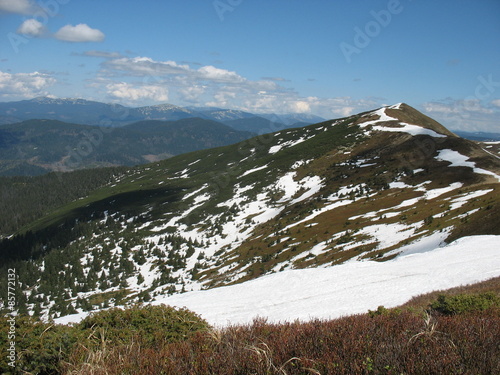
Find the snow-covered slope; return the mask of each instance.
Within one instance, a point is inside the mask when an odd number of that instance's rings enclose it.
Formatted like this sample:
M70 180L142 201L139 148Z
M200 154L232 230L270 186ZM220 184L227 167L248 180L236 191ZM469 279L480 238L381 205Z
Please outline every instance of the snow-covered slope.
M285 271L240 284L203 291L198 291L157 299L151 304L164 304L181 307L186 307L198 313L211 324L216 326L251 323L255 317L265 317L271 322L279 322L320 318L326 319L375 310L378 306L393 307L403 304L412 297L429 292L482 281L500 275L500 236L474 236L463 238L441 248L432 249L419 246L408 246L406 250L409 254L404 253L391 261L381 262L370 261L360 262L353 261L340 265L328 267ZM88 314L76 314L57 319L57 323L77 322Z

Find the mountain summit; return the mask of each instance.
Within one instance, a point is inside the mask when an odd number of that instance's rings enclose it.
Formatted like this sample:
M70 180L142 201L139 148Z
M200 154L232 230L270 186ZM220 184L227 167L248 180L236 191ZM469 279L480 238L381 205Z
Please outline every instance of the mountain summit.
M54 316L101 307L151 300L165 295L237 283L284 270L334 265L349 261L386 260L411 251L429 251L461 237L483 234L500 234L500 160L478 144L458 137L433 120L405 104L398 104L344 118L260 136L233 145L180 155L170 159L116 173L112 179L80 199L63 205L49 215L43 215L0 244L3 264L21 263L20 281L27 293L26 308ZM23 246L22 254L11 250Z

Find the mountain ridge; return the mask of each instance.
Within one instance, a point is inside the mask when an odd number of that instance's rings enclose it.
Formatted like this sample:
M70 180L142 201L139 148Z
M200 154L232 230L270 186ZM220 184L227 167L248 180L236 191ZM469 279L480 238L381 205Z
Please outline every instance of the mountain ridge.
M183 154L166 160L133 168L115 175L113 181L19 229L16 236L2 240L0 254L5 259L9 249L21 245L30 252L32 261L17 259L23 271L22 285L31 291L26 301L26 310L34 310L36 298L43 294L45 299L36 312L54 317L85 310L152 300L167 295L240 283L273 273L300 268L326 267L351 261L383 261L395 258L410 245L430 250L463 237L475 235L499 235L500 205L500 160L476 143L460 138L406 104L398 104L343 118L258 136L237 144ZM46 277L40 279L42 264Z
M82 99L71 98L61 99L45 97L38 97L34 99L10 102L0 102L0 124L9 124L32 119L48 119L87 125L94 125L108 127L118 127L135 122L145 120L152 120L173 121L186 118L197 117L224 123L231 120L242 119L247 119L251 117L264 117L268 120L286 127L298 122L310 124L324 120L323 118L314 115L298 114L279 115L275 114L254 114L238 110L200 107L182 107L166 103L157 105L137 107L129 107L118 104L111 104Z

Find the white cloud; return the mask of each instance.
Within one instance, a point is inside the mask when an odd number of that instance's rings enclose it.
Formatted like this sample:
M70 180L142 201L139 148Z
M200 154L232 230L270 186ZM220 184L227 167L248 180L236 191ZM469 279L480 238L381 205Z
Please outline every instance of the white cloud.
M32 14L37 8L32 1L28 0L0 0L0 13L4 12L6 13L25 14L23 15Z
M104 33L97 29L93 29L86 24L79 24L75 26L71 25L64 26L54 34L55 38L63 41L72 42L102 42L105 37Z
M214 81L221 82L240 83L245 81L245 79L236 73L234 72L223 69L220 69L213 66L205 66L198 69L198 71L200 74L200 78L209 80Z
M493 100L492 99L491 104L497 107L500 107L500 99L495 99L497 100Z
M28 73L19 73L13 74L0 71L0 97L12 99L15 98L32 98L38 96L45 96L49 94L45 89L57 82L53 77L38 72Z
M197 103L202 95L205 93L206 88L203 86L190 86L188 87L183 87L179 89L179 93L180 93L182 99L187 102L193 103Z
M464 116L468 116L474 113L490 114L493 113L493 110L482 105L481 101L477 99L459 99L461 100L445 99L447 100L436 102L428 102L423 105L426 111L431 112L446 114L460 114Z
M442 100L423 103L422 108L427 114L443 124L445 126L452 130L475 131L491 131L498 132L498 119L500 115L497 105L500 104L500 100L492 100L491 105L487 105L475 98L459 99L446 98Z
M124 58L113 59L103 63L103 73L104 73L110 76L118 75L137 76L146 77L144 76L155 77L179 74L191 74L192 72L188 65L180 65L173 61L155 61L146 57L142 57L128 58L124 57Z
M30 36L33 37L40 37L46 34L46 30L43 24L35 19L28 19L23 22L19 28L18 27L17 33Z
M281 82L287 81L270 78L253 81L246 78L233 71L216 67L211 65L193 68L186 64L180 64L174 61L156 61L147 57L121 57L108 59L101 63L101 79L95 83L101 87L112 84L106 88L106 92L114 91L115 80L118 76L121 81L127 81L127 77L142 77L142 83L128 83L127 90L136 89L143 93L144 85L148 85L151 91L154 86L160 89L168 87L170 100L177 105L190 105L211 106L236 109L257 113L312 113L328 118L334 118L343 117L358 112L375 108L381 104L374 100L355 100L347 97L343 98L328 98L302 97L292 88L284 87ZM146 98L142 95L126 95L130 101L136 96L139 101ZM125 94L120 90L116 93L111 95L115 98ZM141 101L141 105L152 104Z
M159 102L163 102L168 101L168 88L155 85L134 85L129 83L123 82L117 83L110 83L105 86L109 95L117 99L122 99L128 101L133 101L133 102L141 100L148 99Z

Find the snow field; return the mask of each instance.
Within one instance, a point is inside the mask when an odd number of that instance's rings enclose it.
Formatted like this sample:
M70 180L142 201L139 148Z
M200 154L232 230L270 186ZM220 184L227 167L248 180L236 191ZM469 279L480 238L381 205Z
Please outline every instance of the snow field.
M341 265L324 268L285 271L237 285L210 290L177 295L155 301L155 304L165 303L176 306L185 306L199 313L212 324L217 326L230 324L249 323L256 316L266 317L271 321L276 322L280 321L307 320L314 318L333 318L345 315L365 312L369 309L376 309L380 304L390 308L399 305L416 295L433 291L481 281L500 275L499 236L476 236L461 239L447 246L421 253L422 248L428 249L430 244L435 244L435 238L405 247L407 254L386 262L351 262Z
M196 291L168 297L157 298L152 304L164 304L188 308L199 314L211 324L218 327L234 324L249 324L256 316L265 317L271 322L334 318L374 310L380 305L387 307L395 307L420 294L486 280L500 275L500 236L480 236L464 237L442 248L433 248L441 239L435 234L413 244L403 247L404 253L393 260L384 262L364 261L350 261L341 265L328 267L285 271L269 275L240 284L203 291ZM57 323L77 322L87 315L83 313L55 319Z

